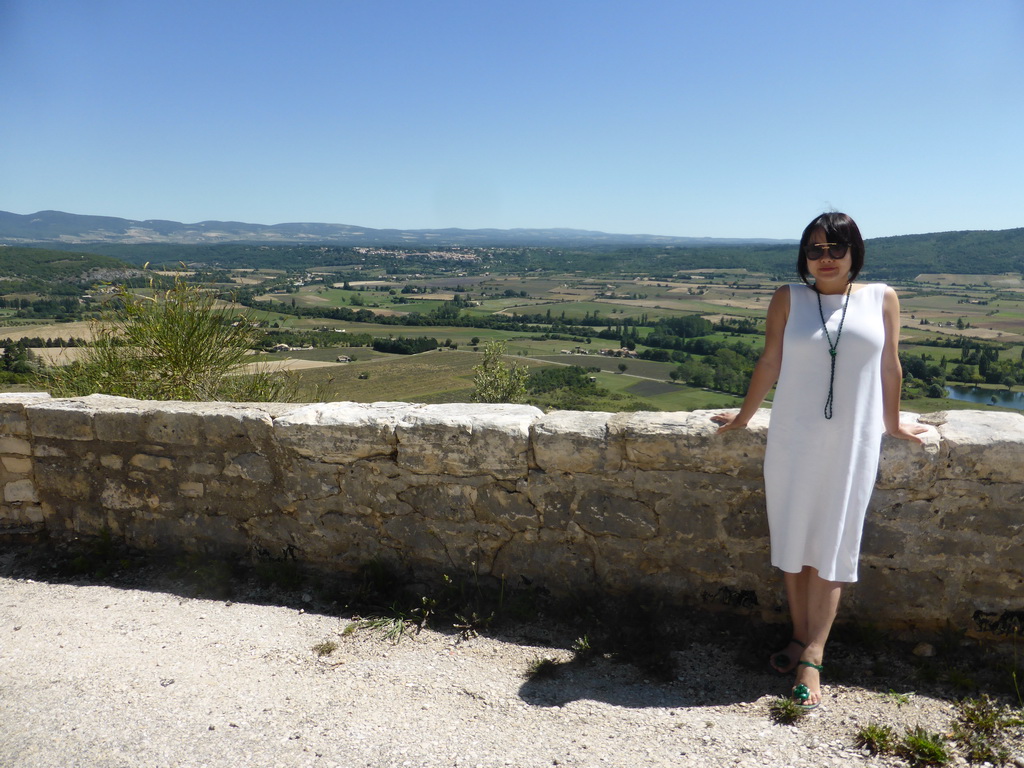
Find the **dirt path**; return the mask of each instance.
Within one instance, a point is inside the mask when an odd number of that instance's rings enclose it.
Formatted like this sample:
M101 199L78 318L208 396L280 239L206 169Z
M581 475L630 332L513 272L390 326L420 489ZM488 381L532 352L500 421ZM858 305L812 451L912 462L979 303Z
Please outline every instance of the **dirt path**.
M18 571L17 558L0 551L0 612L0 764L12 768L68 768L298 766L353 768L467 766L532 768L619 766L625 767L790 766L797 768L906 765L895 758L873 756L855 745L856 730L872 722L943 732L954 712L951 698L906 692L906 659L885 659L885 672L858 683L827 681L823 707L794 725L774 724L767 707L790 683L758 661L752 666L737 661L733 642L685 642L673 654L676 670L670 682L654 682L633 666L598 658L585 665L569 663L572 655L544 625L525 625L496 635L464 637L443 625L390 642L332 607L300 593L288 599L251 586L234 600L197 598L175 583L128 586L37 581ZM549 679L528 679L530 667L546 657L557 669ZM865 659L837 654L837 664L860 665Z

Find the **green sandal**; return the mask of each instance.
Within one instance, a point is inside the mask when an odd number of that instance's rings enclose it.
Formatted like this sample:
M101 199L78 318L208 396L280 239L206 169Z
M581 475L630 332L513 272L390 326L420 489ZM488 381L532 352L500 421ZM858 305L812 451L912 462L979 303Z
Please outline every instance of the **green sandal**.
M791 659L789 655L785 653L785 648L779 651L769 657L770 666L777 672L781 674L787 674L793 670L796 665L791 665ZM806 644L793 637L787 645L792 644L796 644L802 648L806 648Z
M813 710L820 706L820 702L812 704L805 703L810 697L810 690L805 684L798 684L793 689L791 693L791 699L798 708L807 711ZM820 672L823 671L823 665L819 665L808 661L800 660L797 666L802 665L815 669Z

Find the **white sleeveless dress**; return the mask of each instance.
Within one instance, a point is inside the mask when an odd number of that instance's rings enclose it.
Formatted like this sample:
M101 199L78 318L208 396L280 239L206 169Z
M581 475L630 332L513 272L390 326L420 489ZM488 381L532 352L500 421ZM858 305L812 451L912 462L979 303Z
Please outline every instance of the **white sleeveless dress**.
M873 283L852 291L837 351L832 419L825 419L824 410L829 388L830 356L814 290L803 284L792 284L790 289L790 310L784 334L782 366L771 411L764 468L767 509L770 532L772 564L785 572L798 573L805 566L813 566L826 581L856 582L862 527L878 469L883 423L881 375L881 354L884 342L883 301L887 286ZM846 297L842 294L820 296L828 333L835 343Z

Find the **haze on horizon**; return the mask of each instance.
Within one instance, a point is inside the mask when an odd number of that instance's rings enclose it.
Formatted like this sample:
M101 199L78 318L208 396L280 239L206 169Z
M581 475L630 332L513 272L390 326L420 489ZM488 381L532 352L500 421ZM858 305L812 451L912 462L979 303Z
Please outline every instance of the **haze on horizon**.
M22 214L51 210L145 220L333 223L384 229L572 228L624 234L793 239L816 212L833 207L853 214L867 237L1024 226L1024 159L1019 136L1024 115L1024 6L1015 0L915 0L834 5L803 0L774 4L641 1L627 6L571 0L554 4L532 0L504 6L449 0L428 4L389 0L372 3L293 2L96 2L9 0L0 3L0 86L5 96L5 118L0 127L0 209Z

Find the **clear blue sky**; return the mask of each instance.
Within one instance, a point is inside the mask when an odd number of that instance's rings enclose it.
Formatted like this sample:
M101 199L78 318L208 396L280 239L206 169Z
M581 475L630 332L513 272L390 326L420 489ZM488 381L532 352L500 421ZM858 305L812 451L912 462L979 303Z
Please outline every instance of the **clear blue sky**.
M380 228L569 227L613 232L689 236L793 238L821 210L835 208L853 214L867 237L965 229L1024 227L1024 3L1019 0L698 1L492 0L0 0L0 209L23 214L45 209L142 219L334 222Z

